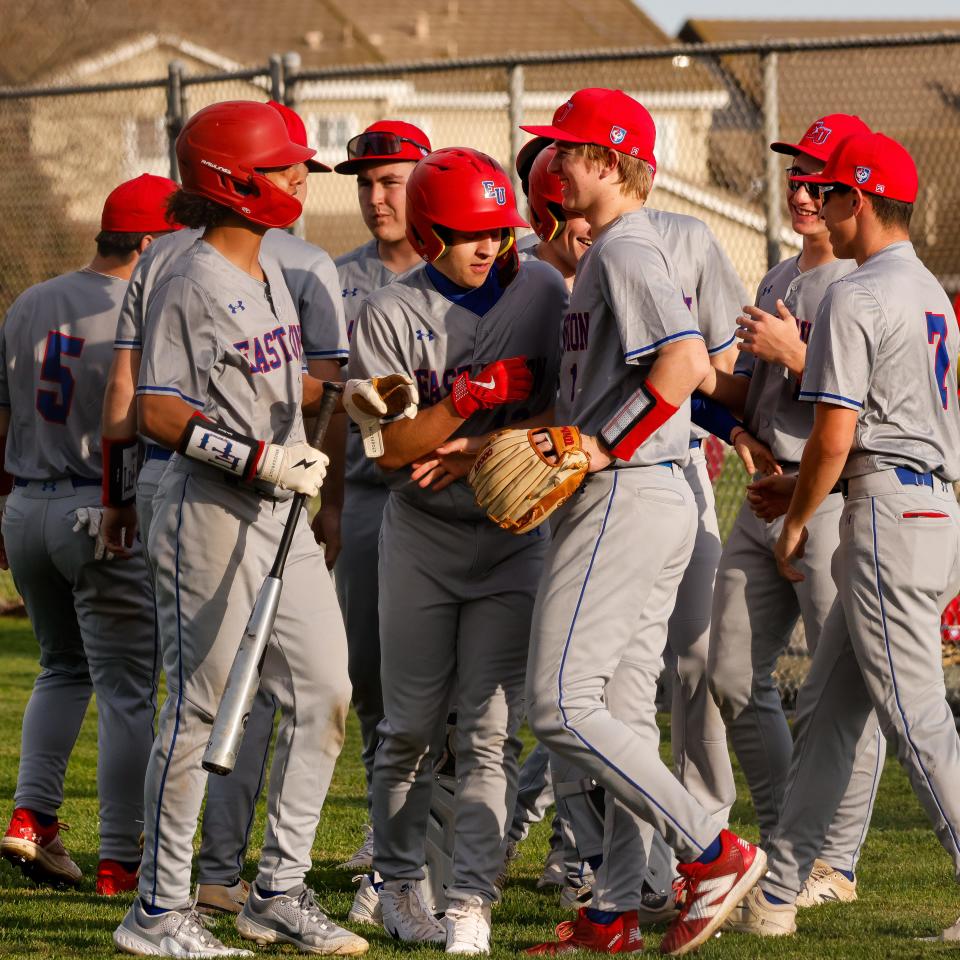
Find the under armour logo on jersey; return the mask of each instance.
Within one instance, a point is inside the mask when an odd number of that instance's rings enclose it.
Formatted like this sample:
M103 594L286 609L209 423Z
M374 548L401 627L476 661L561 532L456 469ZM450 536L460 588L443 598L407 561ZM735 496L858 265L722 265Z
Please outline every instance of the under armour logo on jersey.
M762 288L760 295L761 298L767 295L772 292L773 288L772 283Z
M245 306L242 300L243 299L239 299L233 303L229 303L227 306L231 313L231 314L236 315L237 313L245 310Z
M342 291L342 296L345 298L350 297L354 297L358 295L358 287L351 288L344 288Z
M822 120L818 120L807 133L804 138L818 145L824 144L827 140L832 132L832 128L826 127Z
M871 173L871 168L863 166L857 166L855 172L855 179L858 184L864 184L869 180Z
M493 180L484 180L482 183L484 199L495 199L496 203L501 206L505 205L506 201L506 194L505 187L501 186L497 186Z
M418 329L416 332L416 339L419 341L433 341L436 337L432 330L426 330Z
M627 134L626 128L616 125L612 125L609 136L612 143L619 144L623 142Z

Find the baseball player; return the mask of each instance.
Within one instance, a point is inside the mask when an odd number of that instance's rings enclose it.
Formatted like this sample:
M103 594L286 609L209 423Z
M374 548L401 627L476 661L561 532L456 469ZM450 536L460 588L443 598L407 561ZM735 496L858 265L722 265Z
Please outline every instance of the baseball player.
M557 371L560 324L567 292L558 272L538 262L518 263L512 229L525 224L516 211L509 179L494 159L471 149L437 150L418 164L407 181L407 234L427 264L371 294L361 308L351 342L350 369L355 376L398 368L417 378L422 410L412 431L403 420L385 427L380 464L389 471L390 492L380 534L381 671L385 714L375 760L373 790L374 866L385 882L379 894L384 927L398 939L445 943L447 953L489 953L490 915L503 840L516 793L523 681L531 613L544 543L542 536L515 537L489 524L465 482L452 483L439 492L421 487L404 468L423 459L452 434L470 435L542 415L552 402ZM431 785L430 752L446 715L455 682L457 707L454 873L444 927L425 908L419 896Z
M0 432L5 442L5 469L16 479L3 513L3 539L9 564L41 649L41 669L25 712L14 814L0 845L0 852L39 882L77 886L82 874L61 844L58 815L66 768L92 693L97 692L100 852L96 891L107 896L135 888L143 810L142 782L152 741L157 676L151 592L142 550L133 543L127 562L112 561L99 534L102 460L98 434L99 410L120 303L137 259L155 237L173 229L166 217L166 201L176 185L168 179L145 174L118 186L104 202L96 255L87 267L31 287L11 306L0 336Z
M786 476L758 482L741 509L723 551L718 575L710 650L710 683L726 721L731 740L751 790L764 845L769 841L778 820L793 744L772 672L780 655L784 652L799 618L803 618L807 646L815 657L821 631L836 594L829 563L838 543L838 520L843 501L838 491L827 496L810 521L803 581L791 583L778 575L772 551L783 521L768 524L751 510L763 491L793 482L813 421L813 408L798 398L800 376L806 377L805 348L820 301L829 285L855 268L854 261L835 257L819 214L821 201L797 177L819 171L844 137L869 129L858 117L834 113L816 120L797 143L774 143L771 148L792 157L786 183L786 198L794 229L802 239L802 252L773 268L760 283L755 306L742 321L743 349L735 377L725 379L730 405L744 410L745 425L772 448ZM869 724L847 794L799 904L805 905L856 898L854 872L863 842L882 766L883 744L876 723Z
M533 618L527 686L529 721L544 744L579 765L630 811L647 821L675 849L684 886L683 907L662 941L663 953L686 952L708 939L760 875L765 861L762 851L721 827L660 761L653 697L642 693L654 689L676 593L696 537L697 507L681 466L689 457L690 395L710 369L704 339L684 301L679 277L643 207L653 179L655 128L647 110L620 91L592 88L578 91L556 111L551 127L525 127L531 134L556 138L556 153L549 169L561 178L564 206L580 213L590 222L593 244L580 262L563 333L563 349L556 421L579 426L592 471L575 496L557 512ZM576 922L563 929L560 942L533 949L549 953L580 946L602 951L643 949L636 912L641 884L636 858L622 855L639 841L636 819L617 815L619 804L608 804L603 859L592 907L581 909ZM640 530L645 549L635 549Z
M240 876L256 800L263 785L275 711L273 699L261 689L246 726L242 750L230 777L210 777L198 863L197 907L203 912L220 911L238 913L250 887ZM347 350L339 287L331 258L322 250L280 229L269 229L264 235L260 258L277 264L297 307L308 370L316 379L339 380L339 364L346 359ZM105 395L103 429L108 442L122 442L136 433L135 389L139 373L146 303L160 276L201 236L199 230L182 230L162 238L139 261L128 286L117 327L114 358ZM108 546L117 551L125 550L122 528L128 541L137 524L145 537L152 517L152 501L171 451L148 443L136 486L136 511L127 505L106 506L103 527ZM270 100L269 105L283 117L292 141L307 146L306 131L298 114L286 106ZM334 461L343 458L329 429L323 451ZM307 193L307 177L298 184L297 198L304 204ZM310 173L330 170L311 158L307 166ZM325 480L323 505L329 518L332 506ZM109 488L104 490L104 502L112 501Z
M365 297L420 263L420 258L406 237L405 185L414 164L433 149L425 133L416 126L399 120L378 120L347 143L347 159L334 167L338 174L356 177L360 213L372 238L336 260L348 332L352 330ZM377 727L383 718L383 702L380 684L380 648L376 587L380 522L386 503L388 490L373 460L365 457L357 430L348 433L341 551L335 569L335 582L347 632L349 668L353 705L360 723L368 809L374 757L378 741ZM341 867L355 872L370 870L374 838L368 825L363 845Z
M808 521L839 481L843 500L839 545L832 563L838 594L822 630L812 671L819 673L816 700L801 692L795 728L796 743L779 822L770 844L769 873L745 901L738 928L764 934L786 934L795 930L795 901L833 819L856 761L857 746L875 711L960 879L960 739L945 695L940 646L940 615L960 587L960 511L951 484L960 477L960 424L954 356L949 346L960 333L946 293L917 257L909 239L909 223L919 184L914 162L902 145L878 132L851 135L835 149L821 172L797 178L824 196L821 212L836 256L856 260L857 268L830 286L818 310L809 345L800 398L816 405L814 424L804 450L795 490L774 551L779 569L790 582L799 582ZM942 935L955 940L960 925Z
M169 690L145 779L145 846L138 896L113 936L118 949L135 954L208 957L248 953L223 946L202 924L189 898L192 842L206 779L199 762L227 675L258 588L277 549L293 492L316 496L325 472L326 456L304 441L302 414L315 412L323 386L302 372L302 340L295 307L278 269L259 259L261 238L267 228L289 226L303 211L296 194L313 151L293 142L279 113L265 104L234 100L209 106L190 118L176 142L183 187L171 201L171 214L181 223L205 232L159 281L148 303L138 393L139 430L154 442L178 451L167 466L154 499L148 546L154 569L159 632ZM367 950L366 941L330 922L303 881L322 803L341 744L348 699L345 640L333 590L311 533L302 524L294 531L274 633L263 662L262 684L279 704L281 716L272 771L265 838L257 878L236 921L240 935L258 942L289 942L311 952L357 954ZM353 382L347 390L375 401L375 385Z

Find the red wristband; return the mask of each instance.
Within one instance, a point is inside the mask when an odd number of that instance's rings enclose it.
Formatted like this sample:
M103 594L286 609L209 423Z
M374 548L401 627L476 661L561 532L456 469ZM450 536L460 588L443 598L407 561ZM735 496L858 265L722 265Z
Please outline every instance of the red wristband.
M469 376L466 371L456 376L450 393L450 397L457 415L464 419L468 419L481 408L481 403L468 391Z
M612 456L625 461L630 460L637 449L679 409L665 400L650 383L646 382L634 393L600 432L600 437Z

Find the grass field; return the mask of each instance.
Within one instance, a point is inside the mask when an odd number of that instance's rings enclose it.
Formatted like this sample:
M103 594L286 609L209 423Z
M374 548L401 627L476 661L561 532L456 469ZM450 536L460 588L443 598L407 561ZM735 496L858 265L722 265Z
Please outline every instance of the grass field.
M703 958L921 958L957 955L955 946L917 942L916 937L931 934L954 921L960 911L960 893L952 881L949 861L938 844L895 761L888 760L860 873L861 900L852 906L827 906L800 914L798 937L768 942L726 933L699 951ZM62 818L73 826L64 841L86 875L79 891L57 892L34 888L4 861L0 865L0 956L34 960L39 957L88 958L113 956L111 934L127 906L123 899L106 900L92 894L97 860L97 807L95 781L95 718L91 709L70 765ZM307 879L335 919L345 916L354 890L348 875L334 869L357 845L365 815L356 723L351 720L348 738L326 806L314 850L314 869ZM513 869L504 901L494 912L494 956L514 955L523 947L552 933L553 925L562 918L555 895L536 892L534 885L546 847L545 824L533 831ZM16 780L20 719L36 670L36 648L27 622L16 618L0 620L0 794L5 798L0 813L6 824ZM752 808L740 780L740 799L733 811L734 827L753 839ZM372 957L392 957L410 953L376 931L369 937ZM263 820L261 811L245 876L253 879ZM241 945L229 919L220 920L215 931L227 942ZM653 953L662 931L650 931L646 952ZM435 948L418 948L415 955L440 955ZM294 950L276 948L260 953L293 955Z

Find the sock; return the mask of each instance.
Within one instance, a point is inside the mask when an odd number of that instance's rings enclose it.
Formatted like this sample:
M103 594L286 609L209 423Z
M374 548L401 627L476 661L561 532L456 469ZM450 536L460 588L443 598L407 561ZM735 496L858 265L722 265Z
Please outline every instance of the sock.
M128 872L136 872L140 865L140 860L134 861L115 861Z
M849 881L853 881L855 876L853 871L840 870L835 868L837 872L843 876Z
M761 893L768 903L775 905L786 905L787 901L772 895L766 892L761 890Z
M705 848L701 856L696 859L696 862L703 864L711 863L719 857L722 849L719 835L709 846Z
M36 812L37 811L32 811L34 818L41 827L49 827L55 825L58 821L58 817L55 815L49 815Z
M169 911L169 908L165 908L149 905L141 896L140 900L141 906L145 913L151 916L159 916Z
M602 925L608 925L612 923L621 916L621 912L617 911L603 911L589 907L585 909L587 917L593 922Z
M259 883L254 883L258 894L262 898L269 898L278 896L283 894L287 891L281 890L266 890L260 887Z
M591 869L595 872L599 869L603 861L603 857L602 853L586 858L586 862L590 865Z

